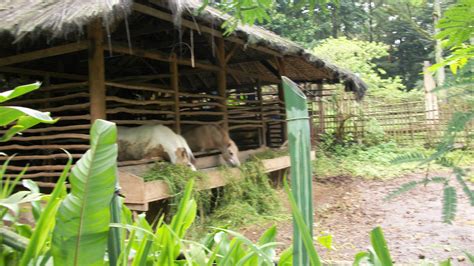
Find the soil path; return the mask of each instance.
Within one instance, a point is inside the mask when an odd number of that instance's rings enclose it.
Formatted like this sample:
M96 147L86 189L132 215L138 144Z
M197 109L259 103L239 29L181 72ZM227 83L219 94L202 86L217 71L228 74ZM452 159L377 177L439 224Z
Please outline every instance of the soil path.
M327 262L339 265L352 262L355 254L360 251L366 250L370 244L369 233L371 229L378 225L382 226L391 252L392 257L397 264L418 265L424 262L437 262L451 258L454 265L470 265L462 250L474 252L474 207L470 206L467 198L460 188L457 188L458 200L457 215L454 223L450 225L442 223L441 210L442 184L431 184L425 187L418 187L390 201L383 200L387 193L412 180L420 180L424 177L416 174L387 181L370 181L345 177L337 177L321 181L313 181L315 216L314 232L315 236L329 234L333 235L333 245L335 249L330 251L318 245L322 257ZM282 242L287 246L291 244L292 230L292 225L290 221L277 223L279 237L277 241ZM269 225L253 225L242 229L246 236L253 240L257 239ZM436 173L432 176L440 175Z

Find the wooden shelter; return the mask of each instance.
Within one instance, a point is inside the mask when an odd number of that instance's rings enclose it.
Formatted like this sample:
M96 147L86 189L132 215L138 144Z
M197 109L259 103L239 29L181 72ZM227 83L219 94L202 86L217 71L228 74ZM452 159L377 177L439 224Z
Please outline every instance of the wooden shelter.
M63 168L66 156L59 148L67 149L76 160L88 147L88 132L91 122L99 118L108 119L122 126L134 126L153 123L168 125L178 133L187 125L220 124L227 127L241 149L257 148L263 145L278 146L285 141L285 123L283 94L280 86L280 76L284 75L297 82L320 84L327 83L343 83L346 89L362 97L367 86L356 76L316 57L296 44L260 27L240 26L230 35L225 36L220 26L231 17L210 7L198 12L200 1L118 0L93 1L89 0L17 0L0 3L0 68L1 90L10 89L18 85L38 80L43 82L41 89L10 104L19 105L50 112L61 119L55 125L34 127L0 147L0 151L11 154L17 153L8 171L19 172L26 163L31 163L26 176L44 182L53 182ZM139 164L144 162L121 162L121 165Z

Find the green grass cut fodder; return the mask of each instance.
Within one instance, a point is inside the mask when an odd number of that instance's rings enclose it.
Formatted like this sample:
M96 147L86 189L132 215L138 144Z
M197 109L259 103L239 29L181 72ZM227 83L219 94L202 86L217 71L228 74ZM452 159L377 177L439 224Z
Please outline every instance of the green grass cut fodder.
M262 221L281 219L280 215L281 206L278 200L277 191L271 186L269 178L263 168L260 157L261 154L257 154L248 161L242 164L240 168L240 175L236 175L230 171L230 168L223 166L218 168L226 179L227 185L224 187L213 191L209 190L199 190L199 184L194 188L194 192L200 215L197 219L193 229L191 229L196 235L200 235L204 231L208 231L209 226L219 226L229 228L235 228L242 225ZM178 165L174 165L166 162L157 162L152 168L147 171L143 177L145 181L162 180L166 182L173 197L169 199L170 201L169 215L175 214L177 205L182 197L182 192L190 179L194 179L198 184L208 178L205 172L191 170L187 167ZM267 151L263 153L263 158L274 158L280 156L285 153Z
M147 171L143 177L145 181L163 180L168 186L170 192L173 197L169 199L170 201L170 207L169 211L171 215L176 213L176 209L183 195L182 194L186 185L191 178L199 182L205 180L208 178L206 174L200 171L192 171L190 168L183 165L177 165L166 162L157 162ZM211 192L208 190L200 190L196 187L194 187L194 192L196 200L198 203L201 211L210 207L211 197Z
M290 218L289 214L284 214L283 209L279 200L278 191L271 186L269 177L265 172L261 160L257 156L242 164L240 168L240 175L233 174L228 167L220 167L221 174L226 177L227 185L215 192L213 200L214 202L213 207L209 211L206 217L200 217L189 231L192 238L199 238L205 233L212 231L211 227L217 227L238 229L240 226L258 223L264 223L281 220L285 220ZM268 156L268 151L265 156Z

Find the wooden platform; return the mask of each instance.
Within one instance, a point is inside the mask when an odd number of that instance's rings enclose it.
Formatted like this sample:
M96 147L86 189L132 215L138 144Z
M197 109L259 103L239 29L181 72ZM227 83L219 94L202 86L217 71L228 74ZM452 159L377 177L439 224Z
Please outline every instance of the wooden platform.
M147 211L149 208L149 203L172 197L165 181L159 180L146 182L140 177L154 164L146 164L144 165L139 165L119 167L119 178L121 189L121 194L125 196L125 203L131 210L140 211ZM216 155L196 159L198 160L196 166L209 177L196 183L197 189L210 189L226 185L226 179L222 174L222 172L216 169L216 165L220 165L221 161L220 156ZM266 173L284 170L290 167L290 156L283 156L278 158L261 160ZM263 149L244 151L240 153L241 162L243 162L251 155L263 151ZM239 176L241 171L237 168L231 168L230 170L234 176ZM314 158L314 152L310 155Z

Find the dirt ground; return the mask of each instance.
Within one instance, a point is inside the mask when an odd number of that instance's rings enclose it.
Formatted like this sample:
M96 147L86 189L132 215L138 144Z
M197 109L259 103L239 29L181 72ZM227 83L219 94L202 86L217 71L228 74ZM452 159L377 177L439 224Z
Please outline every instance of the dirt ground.
M338 265L352 263L355 254L366 249L370 244L369 233L371 229L378 225L382 226L393 259L397 264L418 265L424 262L437 262L451 258L454 265L471 265L462 251L474 252L474 208L470 206L467 198L460 188L457 188L458 200L457 215L453 225L442 224L441 210L442 184L431 184L425 187L419 187L390 201L383 200L387 193L404 183L413 180L421 180L423 175L412 175L387 181L370 181L346 177L337 177L322 181L313 181L313 188L315 216L313 228L315 236L329 234L333 235L333 245L335 250L328 250L319 245L318 248L321 256L326 262ZM291 244L292 232L291 220L277 223L278 233L277 241L283 242L286 247ZM243 228L242 232L252 240L256 240L270 224L265 225L254 225ZM443 173L433 173L434 177ZM289 207L286 201L285 208Z

